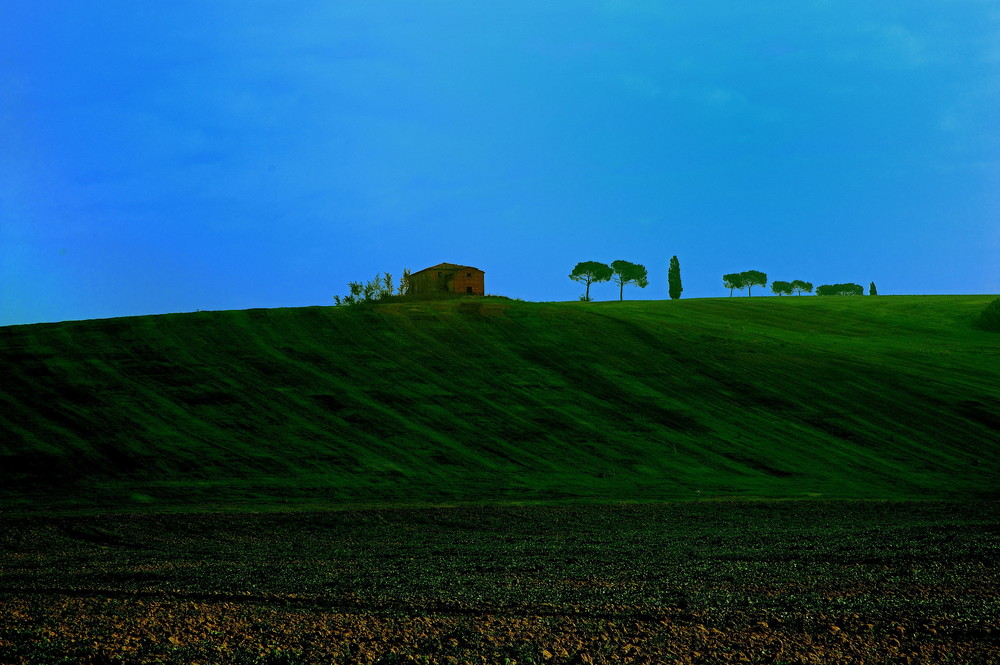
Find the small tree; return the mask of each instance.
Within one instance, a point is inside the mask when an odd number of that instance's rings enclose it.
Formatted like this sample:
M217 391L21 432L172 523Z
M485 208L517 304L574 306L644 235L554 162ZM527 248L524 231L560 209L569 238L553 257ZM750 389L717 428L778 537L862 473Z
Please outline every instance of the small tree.
M395 294L395 288L393 276L388 272L383 273L383 278L380 283L377 284L376 299L382 300Z
M793 280L791 283L792 288L796 293L797 295L801 295L802 292L807 292L811 293L813 290L813 283L807 282L800 280Z
M363 289L364 285L360 282L348 282L349 294L345 296L333 295L335 305L340 306L342 305L347 306L358 304L362 300L363 294Z
M785 281L773 281L771 285L771 289L773 293L779 296L792 293L793 289L792 283Z
M875 283L872 281L869 286L869 294L870 296L874 296L878 295Z
M591 284L609 281L612 277L614 272L610 266L596 261L580 262L574 268L568 278L585 284L586 288L584 300L589 302L589 289Z
M683 290L682 285L679 261L676 255L670 259L668 274L668 291L670 299L679 299Z
M767 282L767 276L765 273L755 270L751 270L740 273L740 274L743 279L743 285L747 287L748 291L748 297L751 297L751 287L755 285L765 286Z
M611 263L614 281L619 284L620 290L620 300L623 300L623 289L625 284L632 283L641 288L645 288L648 284L647 277L647 269L643 266L639 264L635 264L622 260L616 260Z
M744 283L742 273L735 273L722 276L724 287L730 289L730 297L732 297L733 291L735 289L740 289L744 288Z
M411 272L409 268L404 268L402 272L399 288L399 295L409 295L411 290Z

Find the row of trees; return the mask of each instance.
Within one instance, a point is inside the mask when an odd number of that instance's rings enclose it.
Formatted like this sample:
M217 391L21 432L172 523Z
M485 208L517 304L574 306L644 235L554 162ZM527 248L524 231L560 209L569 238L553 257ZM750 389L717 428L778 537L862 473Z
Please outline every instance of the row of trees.
M741 272L723 275L723 283L725 287L730 289L730 298L734 289L740 289L747 288L748 292L748 297L752 295L751 290L752 286L764 286L767 282L767 274L756 270L749 270Z
M861 285L853 283L847 283L843 284L823 285L816 288L816 295L864 295L864 290Z
M580 300L590 301L590 286L595 283L613 281L619 285L619 300L623 300L624 285L631 284L644 289L648 284L648 273L645 266L618 259L609 265L595 261L579 262L568 277L585 285L585 293ZM345 296L334 296L335 305L350 305L382 301L395 295L404 296L410 292L410 270L405 268L397 286L391 273L382 273L369 282L348 282L349 294ZM724 287L730 289L730 298L734 290L746 288L750 298L753 285L764 287L767 283L767 274L756 269L721 276ZM772 281L771 292L779 296L814 292L812 283L801 280L790 281ZM668 271L668 291L670 299L678 299L683 291L679 261L676 255L670 259ZM853 283L818 286L815 290L816 295L864 295L863 286ZM878 295L875 283L871 281L868 295Z
M645 288L648 284L648 274L645 266L622 260L616 260L609 265L595 261L579 262L568 277L585 285L585 293L581 300L590 301L589 291L591 284L612 281L619 285L620 299L623 300L623 289L626 284L634 284L640 288Z
M864 295L864 289L861 285L854 283L824 285L816 288L816 295ZM874 282L870 282L868 295L874 296L878 295L877 289Z
M782 281L773 281L771 285L772 292L779 296L784 295L791 295L793 292L800 296L803 292L812 293L814 284L800 280L793 280L792 282Z
M619 299L623 300L624 285L633 284L644 289L648 284L648 273L645 266L622 260L616 260L609 265L595 261L579 262L570 273L569 278L585 285L585 293L580 299L584 301L591 301L589 293L591 284L613 281L619 285ZM668 290L671 299L678 299L683 289L681 281L679 260L675 256L671 258L668 270Z
M765 286L767 282L767 274L760 271L750 270L742 272L723 275L723 284L725 288L730 288L730 298L734 289L741 289L746 288L750 297L752 286ZM813 293L813 283L800 280L788 281L772 281L771 286L771 292L777 295L790 295L794 293L800 295L804 292ZM854 283L822 285L815 289L816 295L864 295L864 290L862 286ZM871 282L869 288L869 295L878 295L875 283Z
M644 289L648 284L648 274L645 266L619 260L609 265L595 261L590 261L578 263L568 277L585 285L585 292L581 300L590 301L590 288L592 284L613 281L619 285L619 300L623 299L624 286L631 283ZM749 270L741 272L722 275L723 285L730 290L730 298L735 290L747 289L748 297L752 296L752 287L757 286L763 287L767 285L768 279L767 274L758 270ZM776 281L771 283L771 292L779 296L814 292L813 283L802 280ZM668 272L668 291L670 299L678 299L683 291L678 258L674 255L670 261ZM863 295L864 291L860 285L849 283L847 284L821 285L815 289L816 295ZM877 295L876 285L872 281L869 288L869 295Z

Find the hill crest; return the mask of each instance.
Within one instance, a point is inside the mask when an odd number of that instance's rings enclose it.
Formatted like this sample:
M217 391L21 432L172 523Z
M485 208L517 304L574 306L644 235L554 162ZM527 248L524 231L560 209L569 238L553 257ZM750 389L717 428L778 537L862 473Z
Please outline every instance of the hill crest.
M1000 336L974 329L972 322L993 296L885 296L874 298L771 298L591 303L532 303L486 298L341 308L324 307L205 312L0 328L5 383L0 426L6 437L0 460L5 487L0 506L186 506L241 502L331 504L380 502L660 500L739 496L885 498L996 496L1000 428Z

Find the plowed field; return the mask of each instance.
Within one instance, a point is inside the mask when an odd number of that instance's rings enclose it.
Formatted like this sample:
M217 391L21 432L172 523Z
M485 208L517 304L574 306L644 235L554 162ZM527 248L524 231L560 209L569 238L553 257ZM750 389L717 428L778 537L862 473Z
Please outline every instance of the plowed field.
M436 508L295 513L0 517L0 663L552 663L1000 663L1000 511L995 503L783 502L701 502L658 505Z

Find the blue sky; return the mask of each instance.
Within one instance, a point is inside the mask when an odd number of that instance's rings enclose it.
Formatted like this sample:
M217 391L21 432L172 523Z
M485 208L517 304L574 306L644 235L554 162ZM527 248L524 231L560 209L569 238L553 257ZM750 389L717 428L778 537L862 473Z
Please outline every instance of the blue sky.
M576 300L583 288L566 277L578 261L623 259L648 266L649 287L625 289L627 299L665 299L668 259L679 256L686 297L726 296L721 274L757 268L773 279L875 284L885 294L1000 293L1000 3L995 0L779 0L769 1L511 0L507 2L340 0L174 0L162 4L129 0L5 0L0 15L0 325L182 311L331 304L349 281L452 261L485 269L488 292L531 300ZM616 299L616 286L594 285L594 299Z

